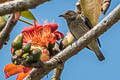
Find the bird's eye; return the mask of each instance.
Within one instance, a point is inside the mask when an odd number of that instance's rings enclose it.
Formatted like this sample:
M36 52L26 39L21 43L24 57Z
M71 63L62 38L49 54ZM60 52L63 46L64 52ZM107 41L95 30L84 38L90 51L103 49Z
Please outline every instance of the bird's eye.
M72 16L76 14L74 13L76 12L71 11L67 12L68 17L69 16Z
M74 14L70 13L66 13L66 15L72 16Z

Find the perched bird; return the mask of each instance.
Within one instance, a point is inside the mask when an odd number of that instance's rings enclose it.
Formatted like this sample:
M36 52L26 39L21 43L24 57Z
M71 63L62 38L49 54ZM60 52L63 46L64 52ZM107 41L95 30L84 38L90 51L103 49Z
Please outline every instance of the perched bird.
M88 18L81 14L76 13L75 11L69 10L67 11L58 17L63 17L67 22L67 23L69 30L72 34L76 40L80 38L82 36L92 28L92 24L90 22ZM93 51L93 53L94 51L96 55L100 61L104 60L105 59L102 53L99 48L99 43L98 45L99 41L98 39L94 40L86 47L89 49Z

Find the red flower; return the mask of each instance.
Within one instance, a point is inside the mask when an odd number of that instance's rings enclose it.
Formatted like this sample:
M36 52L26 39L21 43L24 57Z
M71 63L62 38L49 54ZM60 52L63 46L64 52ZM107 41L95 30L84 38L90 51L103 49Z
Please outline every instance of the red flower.
M30 43L28 42L32 43L32 47L40 47L38 48L44 47L48 47L49 44L54 44L56 40L59 40L65 36L59 31L56 31L58 27L58 25L54 23L48 23L44 25L43 26L38 23L35 21L33 26L27 27L26 27L22 30L23 42L26 43ZM43 51L41 57L40 56L41 61L43 61L44 62L49 60L50 58L50 54L48 50L46 49L41 50Z
M23 37L23 41L26 43L30 42L34 45L35 44L39 44L40 46L44 46L48 47L49 43L52 44L54 44L56 40L60 40L59 39L64 37L64 36L61 32L57 31L56 31L58 27L58 25L54 23L50 23L43 26L39 24L38 24L36 21L34 25L29 27L25 27L22 32Z
M5 77L6 79L13 75L18 74L17 78L15 79L18 80L23 80L27 75L28 74L30 73L31 69L29 68L27 68L21 65L16 65L12 63L8 64L7 64L4 69Z

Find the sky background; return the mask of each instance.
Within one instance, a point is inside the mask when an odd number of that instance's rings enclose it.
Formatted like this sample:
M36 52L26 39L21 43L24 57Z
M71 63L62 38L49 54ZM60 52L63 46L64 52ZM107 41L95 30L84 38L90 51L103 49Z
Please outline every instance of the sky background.
M61 77L61 80L120 80L120 21L115 24L114 24L112 28L111 28L106 32L102 35L101 34L100 38L101 46L102 44L101 50L105 57L105 60L101 62L99 61L93 52L87 49L86 48L79 52L80 53L74 56L65 63L65 67ZM59 18L58 16L67 10L75 10L75 5L78 0L53 0L50 2L48 2L39 6L36 8L31 10L37 19L42 25L45 20L48 20L48 22L53 22L53 21L58 24L59 24L59 30L63 32L65 35L68 30L67 25L64 19L63 18ZM12 41L21 31L24 27L24 26L28 26L28 25L21 22L18 22L17 24L11 33L10 39L7 45L1 50L0 51L0 80L6 80L5 78L4 77L4 71L3 73L4 67L5 65L11 63L11 61L10 46ZM120 0L112 0L110 7L107 12L105 16L101 15L100 19L98 20L100 21L107 15L119 4L120 4ZM50 80L53 72L52 71L49 75L48 73L48 77L45 76L42 80ZM8 79L7 80L15 80L15 77L17 76L13 76Z

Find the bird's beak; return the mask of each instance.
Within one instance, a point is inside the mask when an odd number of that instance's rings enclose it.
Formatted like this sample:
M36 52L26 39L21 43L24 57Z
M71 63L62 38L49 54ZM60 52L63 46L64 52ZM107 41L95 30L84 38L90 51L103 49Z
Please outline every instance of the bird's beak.
M58 17L65 17L63 15L59 15Z

